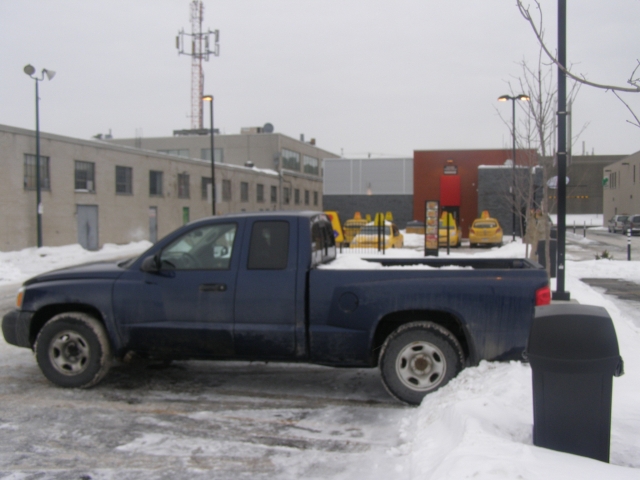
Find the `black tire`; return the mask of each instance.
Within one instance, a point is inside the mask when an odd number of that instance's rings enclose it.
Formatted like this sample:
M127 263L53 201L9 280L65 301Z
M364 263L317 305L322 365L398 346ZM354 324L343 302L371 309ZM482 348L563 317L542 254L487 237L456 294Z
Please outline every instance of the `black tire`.
M426 395L445 385L462 370L464 363L464 357L462 349L457 339L446 329L436 324L426 321L404 324L396 330L387 338L382 347L380 357L380 367L382 380L385 387L392 396L401 401L411 405L419 405Z
M106 332L102 324L92 316L81 312L67 312L55 316L48 321L39 332L34 348L38 364L45 377L53 383L59 386L69 388L88 388L98 383L108 373L112 360L111 349Z

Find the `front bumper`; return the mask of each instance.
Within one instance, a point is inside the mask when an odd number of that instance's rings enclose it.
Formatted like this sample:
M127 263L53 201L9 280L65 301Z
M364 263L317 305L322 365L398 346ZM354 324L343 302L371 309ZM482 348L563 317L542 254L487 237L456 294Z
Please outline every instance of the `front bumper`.
M33 312L26 312L18 310L12 310L3 317L2 322L2 331L5 341L10 344L21 347L32 348L29 332Z

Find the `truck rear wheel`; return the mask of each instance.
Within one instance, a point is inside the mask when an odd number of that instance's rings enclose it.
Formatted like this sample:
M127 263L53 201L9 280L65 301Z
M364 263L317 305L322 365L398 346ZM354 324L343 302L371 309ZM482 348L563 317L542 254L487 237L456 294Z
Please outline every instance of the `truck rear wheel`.
M401 326L388 337L382 347L380 359L380 367L383 384L389 393L400 401L413 405L418 405L427 394L436 390L447 383L458 374L463 367L464 359L462 348L457 340L448 330L434 323L426 322L412 322Z
M34 348L38 364L45 377L53 383L62 387L75 388L88 388L98 383L107 373L111 365L111 349L105 329L100 322L90 315L80 312L67 312L55 316L46 323L38 334Z

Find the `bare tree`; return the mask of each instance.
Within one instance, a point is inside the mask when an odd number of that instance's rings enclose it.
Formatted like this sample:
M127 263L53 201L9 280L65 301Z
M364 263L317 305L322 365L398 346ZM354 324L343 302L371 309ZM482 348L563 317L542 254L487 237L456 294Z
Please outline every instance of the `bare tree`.
M531 64L523 59L519 64L521 68L520 75L508 83L511 93L522 92L529 96L529 102L517 102L526 115L520 115L516 130L516 143L521 153L518 164L529 169L528 175L520 175L515 183L516 194L505 199L517 213L521 227L525 224L534 231L523 237L528 250L531 246L531 258L536 255L536 245L539 240L546 240L545 257L548 272L550 268L549 240L550 232L549 214L555 206L549 200L549 190L548 183L554 163L555 149L557 94L557 83L552 62L545 62L545 54L541 48L535 63ZM575 99L582 84L577 82L572 82L567 95L570 105ZM536 172L538 168L542 191L539 204L535 203L536 183ZM585 124L571 140L570 144L575 143L586 127ZM512 128L511 122L504 118L499 112L500 116L505 124ZM531 209L539 210L538 215L531 215Z
M632 70L626 82L627 86L604 84L588 80L584 74L577 74L572 71L572 67L567 68L559 62L556 51L552 51L546 44L544 38L544 27L542 11L539 0L533 0L537 14L535 20L531 10L531 6L524 4L523 0L517 0L517 6L524 19L528 22L534 33L539 43L542 50L551 63L556 66L565 73L568 78L579 84L601 89L606 91L610 91L622 102L633 117L634 121L627 120L628 123L640 128L640 120L628 103L620 96L620 93L640 93L640 78L637 74L640 67L640 60L636 60L636 64Z

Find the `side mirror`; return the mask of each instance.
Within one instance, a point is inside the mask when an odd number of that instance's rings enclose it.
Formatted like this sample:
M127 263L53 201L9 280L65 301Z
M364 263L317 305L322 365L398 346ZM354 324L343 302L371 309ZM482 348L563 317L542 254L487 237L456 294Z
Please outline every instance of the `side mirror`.
M159 272L159 264L157 256L147 256L143 261L140 268L142 272L151 273L155 273Z

